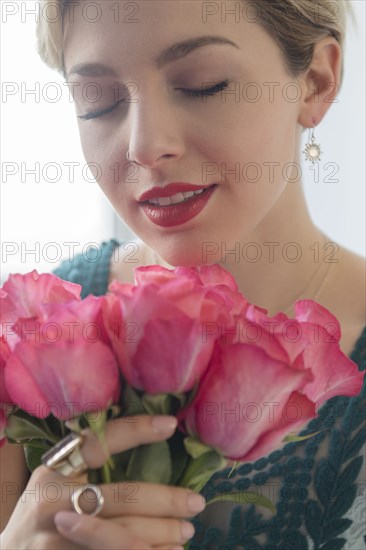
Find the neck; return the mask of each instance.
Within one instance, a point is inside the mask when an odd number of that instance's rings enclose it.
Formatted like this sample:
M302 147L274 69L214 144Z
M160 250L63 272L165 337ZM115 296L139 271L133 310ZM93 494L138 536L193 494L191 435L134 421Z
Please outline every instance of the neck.
M334 276L336 265L325 260L332 255L334 247L325 245L329 240L320 229L315 226L310 217L301 183L289 183L269 215L249 234L243 235L239 242L226 243L226 250L221 250L220 255L211 262L218 263L233 275L241 292L248 301L266 309L271 317L281 310L289 316L293 315L293 304L296 300L307 298L321 302L323 290L329 286L330 278ZM173 270L173 265L167 263L153 251L152 261Z
M321 286L330 275L330 269L334 264L324 262L325 254L330 254L323 245L328 239L313 223L310 217L301 185L290 182L269 215L255 229L250 235L246 235L221 257L220 265L232 273L242 293L249 301L267 309L270 316L282 310L289 315L293 313L291 305L294 301L301 298L320 299Z

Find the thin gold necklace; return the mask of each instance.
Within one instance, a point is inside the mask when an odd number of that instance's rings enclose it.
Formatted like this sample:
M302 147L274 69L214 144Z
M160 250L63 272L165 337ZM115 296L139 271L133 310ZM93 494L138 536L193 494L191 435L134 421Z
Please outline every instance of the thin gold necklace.
M302 299L310 299L316 301L320 295L329 280L332 273L337 262L325 262L324 259L321 262L319 267L306 285L302 290L290 303L283 311L288 317L293 310L293 306L296 301ZM322 277L318 286L314 291L310 292L310 290L313 285L315 281L318 281L320 276ZM323 249L324 249L324 245L327 241L324 239Z
M285 308L280 310L289 317L293 310L293 306L296 301L300 299L310 299L316 301L319 296L323 290L329 279L334 269L334 267L337 262L326 262L322 259L319 267L313 275L310 280L302 290L296 297L292 299L290 303ZM322 271L324 271L323 276L319 284L318 288L316 288L314 292L309 295L308 293L315 281L317 281ZM153 253L153 261L158 264L158 257L156 251L151 249ZM324 245L328 242L325 236L323 236L323 241L322 248L324 251ZM162 265L161 263L158 265Z

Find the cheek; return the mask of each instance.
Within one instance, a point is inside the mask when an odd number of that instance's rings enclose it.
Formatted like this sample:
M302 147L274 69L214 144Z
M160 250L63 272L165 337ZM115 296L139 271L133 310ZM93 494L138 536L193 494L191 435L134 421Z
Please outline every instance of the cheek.
M271 103L265 95L264 88L262 100L251 103L243 99L236 101L234 97L226 96L224 102L215 102L215 109L209 109L210 116L203 116L194 123L193 146L205 159L215 162L217 169L221 171L222 166L232 170L239 164L241 172L245 173L250 164L257 165L260 169L269 174L268 164L275 163L281 165L281 170L288 163L292 162L296 155L298 104L286 102L282 97Z
M118 183L123 182L130 184L136 180L135 167L128 162L123 153L124 149L118 142L117 137L118 133L115 129L108 131L98 129L98 123L92 122L88 123L79 123L79 130L81 143L84 156L86 161L90 166L94 176L98 172L97 182L108 197L112 197L119 189ZM111 136L115 137L112 140Z

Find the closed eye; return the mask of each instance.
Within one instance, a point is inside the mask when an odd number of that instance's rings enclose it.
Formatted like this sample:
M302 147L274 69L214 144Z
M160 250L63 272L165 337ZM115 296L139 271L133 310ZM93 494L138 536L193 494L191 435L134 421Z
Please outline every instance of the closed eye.
M229 83L228 79L224 81L207 88L193 89L181 89L182 92L186 95L196 97L212 96L227 88L229 84Z
M227 88L229 84L228 80L224 81L207 88L193 89L189 89L177 88L185 95L192 97L202 97L213 96ZM110 113L114 111L120 104L126 101L122 99L107 108L102 110L89 113L82 115L78 115L78 118L85 121L97 118L101 118Z
M96 118L100 118L114 111L119 105L125 101L126 100L122 99L115 103L111 106L105 109L85 114L86 115L78 115L78 118L82 120L88 120Z

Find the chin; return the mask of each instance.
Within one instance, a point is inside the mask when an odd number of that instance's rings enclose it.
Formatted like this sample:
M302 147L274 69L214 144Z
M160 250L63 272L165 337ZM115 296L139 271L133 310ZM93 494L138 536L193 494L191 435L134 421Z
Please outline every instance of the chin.
M195 245L191 242L184 246L175 245L175 246L158 247L154 248L161 258L173 268L179 266L189 267L206 265L214 263L219 261L219 256L217 259L212 255L208 255L203 253L202 243Z

